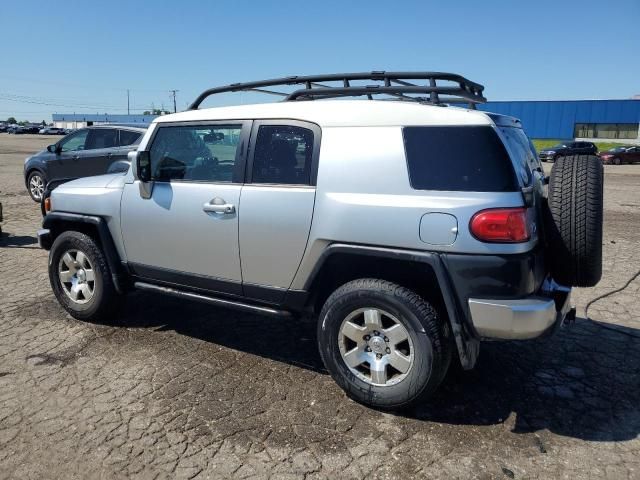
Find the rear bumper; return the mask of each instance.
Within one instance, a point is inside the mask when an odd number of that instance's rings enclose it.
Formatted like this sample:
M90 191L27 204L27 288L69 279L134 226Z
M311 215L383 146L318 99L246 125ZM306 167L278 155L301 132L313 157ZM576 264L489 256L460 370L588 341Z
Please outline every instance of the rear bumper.
M487 299L469 298L468 304L471 320L478 335L484 338L503 339L532 339L554 331L568 316L575 314L570 303L571 289L557 284L551 280L547 280L543 286L539 294L520 299L497 300Z

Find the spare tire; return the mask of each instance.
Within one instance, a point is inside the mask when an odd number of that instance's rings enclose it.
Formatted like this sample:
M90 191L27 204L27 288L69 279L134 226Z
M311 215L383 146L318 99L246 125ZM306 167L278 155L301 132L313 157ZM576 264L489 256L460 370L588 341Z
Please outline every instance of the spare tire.
M602 276L603 199L603 169L601 160L595 155L573 155L559 158L553 166L549 180L547 221L545 223L545 234L547 242L551 274L558 283L568 286L589 287L596 285Z

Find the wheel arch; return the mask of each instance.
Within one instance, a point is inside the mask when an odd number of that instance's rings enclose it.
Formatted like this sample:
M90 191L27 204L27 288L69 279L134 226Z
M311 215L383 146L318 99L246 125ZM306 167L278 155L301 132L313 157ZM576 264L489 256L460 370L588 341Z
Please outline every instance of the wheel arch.
M460 307L448 274L440 255L435 252L410 251L377 247L342 244L331 244L322 254L306 282L304 289L308 294L306 306L315 312L319 312L324 302L335 289L348 282L360 278L376 278L390 281L413 290L435 306L445 317L444 321L448 322L454 337L459 358L464 369L471 369L475 364L479 349L479 343L467 327L463 311Z
M27 170L25 175L24 178L25 185L28 189L29 185L29 177L35 172L37 172L41 174L43 178L43 179L46 186L46 175L40 167L36 166L32 166Z
M63 212L51 212L44 217L43 224L43 228L49 230L51 245L62 232L72 230L87 234L95 240L103 251L110 270L113 283L118 293L122 293L126 291L128 275L121 261L105 219L101 217L97 216Z

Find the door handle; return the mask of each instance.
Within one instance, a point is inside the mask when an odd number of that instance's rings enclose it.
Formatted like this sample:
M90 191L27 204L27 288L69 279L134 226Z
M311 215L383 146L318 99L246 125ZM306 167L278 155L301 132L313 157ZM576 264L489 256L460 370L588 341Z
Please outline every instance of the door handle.
M226 214L234 214L236 210L235 209L235 205L226 203L222 198L217 197L208 202L203 205L203 211L208 212Z

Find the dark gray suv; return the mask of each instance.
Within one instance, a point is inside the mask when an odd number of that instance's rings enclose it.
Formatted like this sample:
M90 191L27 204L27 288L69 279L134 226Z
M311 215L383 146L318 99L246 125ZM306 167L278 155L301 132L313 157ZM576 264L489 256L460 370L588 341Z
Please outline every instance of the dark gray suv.
M129 166L127 154L136 149L147 128L141 127L135 127L112 125L94 126L80 129L66 136L59 141L25 160L24 171L25 184L32 199L37 202L41 201L46 185L53 181L59 182L84 177L127 170Z

